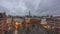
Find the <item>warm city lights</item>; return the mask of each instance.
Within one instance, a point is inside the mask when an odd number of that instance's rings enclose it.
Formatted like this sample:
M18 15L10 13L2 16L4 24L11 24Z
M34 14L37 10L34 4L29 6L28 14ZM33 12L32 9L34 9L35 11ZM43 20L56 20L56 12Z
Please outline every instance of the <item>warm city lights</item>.
M17 22L15 22L14 25L15 28L18 28L19 27L19 23Z
M10 34L23 34L24 33L24 34L28 34L28 33L34 33L34 34L37 33L37 34L42 34L43 33L43 34L50 34L50 33L53 34L54 33L55 34L55 33L60 33L60 25L59 25L60 24L60 19L53 19L57 17L52 17L52 18L49 16L49 18L46 17L44 18L40 16L40 17L35 17L33 16L33 17L30 17L30 16L26 17L24 16L24 17L21 17L21 16L7 16L5 15L5 13L3 14L4 17L3 18L1 18L1 20L0 20L0 34L3 34L4 32L9 34L10 33ZM6 17L5 16L6 16Z
M9 28L12 26L9 22L7 25L8 29Z

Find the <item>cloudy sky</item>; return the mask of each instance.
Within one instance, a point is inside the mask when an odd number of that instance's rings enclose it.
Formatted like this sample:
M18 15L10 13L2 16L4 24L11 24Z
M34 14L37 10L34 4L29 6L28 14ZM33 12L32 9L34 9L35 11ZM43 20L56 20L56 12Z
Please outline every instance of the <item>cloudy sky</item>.
M18 16L24 15L28 15L29 10L31 13L31 15L35 15L39 16L44 15L60 15L60 0L0 0L0 12L6 12L8 16L9 14L12 15L20 15Z

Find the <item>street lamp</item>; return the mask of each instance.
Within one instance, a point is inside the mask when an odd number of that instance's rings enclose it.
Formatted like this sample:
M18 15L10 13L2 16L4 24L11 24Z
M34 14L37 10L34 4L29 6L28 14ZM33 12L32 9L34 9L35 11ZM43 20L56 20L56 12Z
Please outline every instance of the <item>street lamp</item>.
M19 23L17 21L14 25L15 28L17 29L19 25Z
M20 22L15 22L14 24L15 30L15 34L18 34L18 30L16 29L18 29L20 24L18 23Z

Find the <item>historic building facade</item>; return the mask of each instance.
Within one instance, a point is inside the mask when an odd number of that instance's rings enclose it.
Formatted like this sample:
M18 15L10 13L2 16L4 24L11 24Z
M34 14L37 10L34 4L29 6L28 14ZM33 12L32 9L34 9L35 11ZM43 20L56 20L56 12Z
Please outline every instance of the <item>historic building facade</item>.
M6 16L5 11L4 13L0 13L0 34L4 34L4 33L6 30L6 22L7 24L6 20Z

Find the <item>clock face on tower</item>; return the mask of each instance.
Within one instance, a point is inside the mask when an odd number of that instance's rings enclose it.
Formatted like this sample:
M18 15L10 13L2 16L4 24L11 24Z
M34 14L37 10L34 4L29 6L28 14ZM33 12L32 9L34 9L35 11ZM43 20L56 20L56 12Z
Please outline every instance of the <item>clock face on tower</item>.
M1 12L0 14L0 18L2 18L3 17Z

